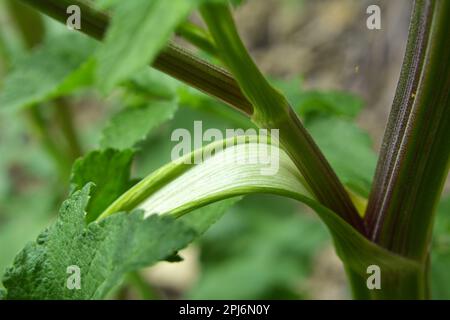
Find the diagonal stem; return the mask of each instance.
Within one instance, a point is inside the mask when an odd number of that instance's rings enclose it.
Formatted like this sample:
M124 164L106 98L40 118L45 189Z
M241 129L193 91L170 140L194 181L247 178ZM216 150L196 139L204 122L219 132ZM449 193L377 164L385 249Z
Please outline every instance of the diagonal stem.
M160 54L153 63L153 67L177 79L218 99L246 114L251 115L253 111L252 105L242 93L238 85L232 76L225 70L199 58L173 43L170 43ZM80 7L81 11L81 32L101 41L109 25L109 18L107 14L97 10L80 0L20 0L31 6L65 24L67 17L66 8L71 5L76 5Z

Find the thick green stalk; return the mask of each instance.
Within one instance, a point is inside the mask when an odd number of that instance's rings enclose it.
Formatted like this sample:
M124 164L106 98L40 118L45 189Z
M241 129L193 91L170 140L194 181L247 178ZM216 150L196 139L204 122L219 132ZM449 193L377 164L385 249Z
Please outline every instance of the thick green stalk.
M311 137L303 126L285 98L269 84L257 67L248 53L239 36L228 6L224 4L209 3L202 6L201 12L218 49L220 56L234 76L248 99L254 107L252 121L260 127L271 129L279 129L281 143L293 160L306 180L311 190L320 202L334 211L362 233L364 233L363 222L343 186Z
M390 117L373 188L366 216L366 220L372 239L384 247L401 255L418 260L425 265L427 260L433 223L434 210L441 193L449 168L450 145L449 141L450 131L450 1L428 0L418 0L415 5L405 60L400 81Z

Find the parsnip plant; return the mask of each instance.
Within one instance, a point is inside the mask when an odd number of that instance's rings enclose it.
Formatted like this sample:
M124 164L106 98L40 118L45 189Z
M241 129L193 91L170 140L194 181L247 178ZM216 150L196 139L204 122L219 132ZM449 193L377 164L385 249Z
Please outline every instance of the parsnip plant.
M5 80L0 95L1 112L24 109L43 137L42 141L58 165L62 181L70 176L71 194L62 204L57 221L23 249L3 277L5 299L101 299L119 284L124 275L163 260L176 260L178 251L200 236L243 196L258 193L272 194L298 200L313 209L329 230L337 253L343 262L354 297L360 299L429 299L430 250L434 215L449 168L450 142L450 0L416 0L412 14L409 37L403 67L372 186L371 182L375 160L365 136L355 127L346 125L360 110L360 100L341 93L306 93L288 98L282 93L284 85L267 80L255 64L241 41L226 0L137 0L131 1L21 0L34 9L66 24L68 17L67 8L75 4L80 10L80 34L74 30L44 39L44 44L19 59ZM245 127L278 130L280 137L244 136L215 141L157 169L139 181L130 174L136 147L152 129L173 117L179 105L195 98L198 108L205 108L200 101L205 98L187 87L193 87L239 111L240 115L226 109L220 110L223 118ZM84 155L76 137L75 129L62 109L67 107L66 96L80 89L94 86L104 93L120 88L126 107L113 116L102 132L99 149ZM23 22L24 17L16 0L7 5L30 49L43 39L38 23L30 30ZM65 144L61 146L44 130L42 109L55 107ZM278 156L278 169L275 175L262 175L264 165L257 161L242 162L238 160L257 158L259 147L272 148ZM168 40L175 32L210 57L207 62ZM80 269L81 286L75 290L69 289L67 269L70 265ZM334 137L338 144L354 143L356 151L350 155L337 148L329 148ZM206 24L205 29L185 21L197 9ZM368 285L368 271L376 267L380 273L380 284ZM344 129L353 141L336 138L333 132ZM334 114L318 121L315 113ZM223 103L208 106L223 108ZM182 85L161 73L181 81ZM201 164L192 160L202 158Z

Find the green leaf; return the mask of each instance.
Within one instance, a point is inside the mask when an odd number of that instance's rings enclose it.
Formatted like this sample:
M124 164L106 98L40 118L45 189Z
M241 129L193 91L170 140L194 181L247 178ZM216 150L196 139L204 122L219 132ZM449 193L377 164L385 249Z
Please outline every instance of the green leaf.
M139 142L145 139L150 131L165 121L172 119L177 109L177 103L174 101L155 101L150 101L146 104L133 107L129 107L124 109L112 117L110 121L103 131L100 144L104 148L109 148L124 149L133 147Z
M97 216L97 212L122 193L121 189L129 187L129 174L132 152L128 151L105 150L92 152L75 164L72 179L72 187L77 190L81 184L92 180L98 185L95 189L89 184L77 191L63 204L56 224L41 234L35 243L27 245L16 258L13 266L5 273L3 284L8 290L6 298L11 299L97 299L104 298L111 288L119 284L124 274L172 257L181 249L215 223L237 199L229 199L195 211L191 215L175 220L170 217L152 216L144 220L142 211L136 210L129 214L122 212L97 222L86 223L86 219L91 220ZM81 273L81 290L69 290L66 286L67 279L70 275L66 273L67 267L73 265L80 267Z
M436 213L437 214L434 228L432 252L431 253L431 279L432 299L450 299L450 289L448 285L450 281L449 264L450 266L450 197L447 196L446 198L442 198Z
M353 94L346 92L334 90L327 91L307 90L303 90L301 87L301 78L295 78L288 81L272 80L272 83L284 93L296 112L306 121L317 116L336 116L353 119L357 116L363 107L364 104L361 98Z
M142 67L152 62L158 53L166 44L177 25L185 19L189 13L197 5L198 1L174 0L170 1L162 0L137 0L133 1L119 1L115 6L110 26L105 37L105 41L98 54L98 81L106 90L110 90L116 84L126 79Z
M299 99L294 104L294 108L300 115L306 119L313 116L323 114L327 115L342 116L350 119L354 119L358 115L364 104L360 98L350 93L337 91L304 91L299 95Z
M161 50L151 66L185 83L225 102L231 106L247 114L251 113L252 107L250 103L243 95L236 82L227 71L220 67L215 66L185 50L171 41L163 50ZM83 27L80 31L98 40L102 39L110 23L109 14L106 12L96 10L90 2L88 3L82 0L52 0L48 1L20 0L43 13L52 17L65 25L67 18L66 8L70 5L76 5L80 7L83 13L81 19ZM187 68L180 68L180 60ZM148 38L143 41L147 42ZM203 2L207 0L199 0Z
M28 106L69 93L92 82L93 60L89 58L95 47L94 41L84 36L73 33L59 35L51 39L25 57L19 60L16 65L11 74L7 77L0 95L0 105L2 110L15 110L19 108Z
M16 255L28 242L32 240L49 224L53 217L54 211L54 204L56 200L55 192L50 188L43 188L30 191L25 194L18 194L14 193L10 194L7 201L2 201L0 208L0 242L1 251L0 260L0 275L4 273L5 269L10 265Z
M141 212L137 211L130 214L120 213L103 220L86 225L84 220L85 210L89 200L89 184L81 190L74 193L62 206L59 219L54 225L39 236L36 242L28 245L16 258L13 265L5 274L3 280L8 299L95 299L104 298L111 288L118 284L125 273L151 264L168 257L173 254L195 238L196 232L181 221L176 221L170 217L153 216L144 220ZM80 267L81 283L80 290L69 290L66 285L68 277L67 268L74 265Z
M190 114L195 111L214 116L220 120L220 123L225 123L229 127L248 129L249 128L257 128L251 121L251 120L242 113L230 108L225 108L223 102L216 100L197 90L187 86L180 86L177 92L180 106L186 106L190 108Z
M419 267L415 261L409 260L393 254L369 241L333 212L312 199L304 185L304 180L291 160L283 150L279 148L279 170L275 176L262 175L260 170L264 167L261 163L247 163L236 165L238 159L248 159L257 156L258 144L252 136L243 142L242 137L238 140L233 140L236 144L216 153L198 165L182 163L186 160L195 158L200 154L209 154L219 146L230 146L230 140L213 143L182 158L161 168L143 180L124 194L99 217L104 218L115 212L137 208L144 210L146 217L156 213L169 213L176 216L180 216L191 210L213 202L234 196L252 193L269 193L282 195L296 199L303 202L315 210L328 227L335 241L339 254L349 269L364 279L367 267L372 264L378 265L388 274L400 271L406 277L413 277ZM393 288L393 290L407 290L404 288Z
M335 91L305 91L301 89L301 81L298 77L289 81L271 80L277 87L285 93L294 109L304 120L305 126L311 134L342 182L353 191L366 198L368 197L377 159L376 155L372 148L372 142L368 134L361 129L352 121L359 113L363 106L363 101L358 97L350 93Z
M91 196L88 207L86 218L88 222L95 220L102 211L122 194L131 187L133 183L130 179L130 170L133 158L133 152L129 150L120 151L110 149L102 151L95 151L76 161L73 167L71 179L72 189L78 190L91 181L95 184L95 190Z
M375 171L377 156L372 147L372 142L368 134L361 129L357 127L354 123L344 119L327 117L316 117L306 123L307 128L344 184L359 194L367 198L369 193L373 176Z

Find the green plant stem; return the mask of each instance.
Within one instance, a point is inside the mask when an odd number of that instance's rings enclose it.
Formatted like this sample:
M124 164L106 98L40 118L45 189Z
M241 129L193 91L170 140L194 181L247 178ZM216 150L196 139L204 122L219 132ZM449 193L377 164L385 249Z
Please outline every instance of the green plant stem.
M246 114L251 115L253 111L252 105L242 93L234 78L225 70L197 57L186 50L172 43L170 43L159 55L153 63L153 67L177 79L218 99ZM63 23L66 23L67 16L66 9L69 5L78 5L82 11L81 20L81 29L80 31L96 39L101 40L106 32L109 22L109 18L107 14L96 10L84 2L77 0L20 0L23 2L46 14Z
M435 207L443 187L449 169L450 139L450 1L418 0L415 4L406 54L401 77L389 120L382 151L366 216L367 225L371 233L371 238L385 248L425 264L428 258Z
M254 107L254 112L251 119L260 127L271 129L279 129L280 141L306 180L312 192L322 204L330 208L342 217L359 231L364 234L363 222L343 186L329 164L284 97L269 84L253 61L239 37L235 24L228 6L223 4L208 3L201 7L201 12L218 49L221 57L236 79L245 94Z

